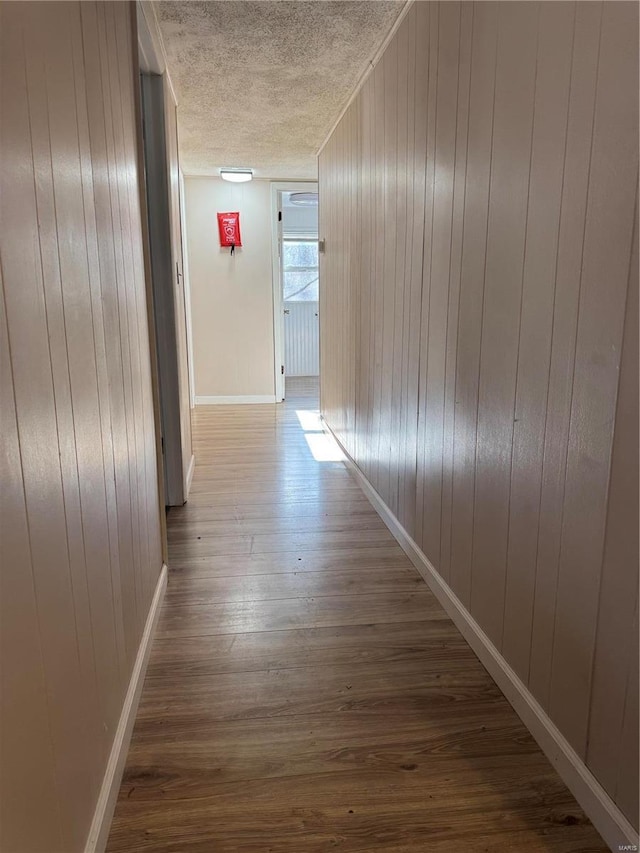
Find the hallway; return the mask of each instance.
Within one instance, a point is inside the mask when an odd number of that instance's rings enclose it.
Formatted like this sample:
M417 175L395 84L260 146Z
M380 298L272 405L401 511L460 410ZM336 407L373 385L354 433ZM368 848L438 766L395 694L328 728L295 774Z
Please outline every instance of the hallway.
M449 853L453 851L600 851L606 848L538 747L340 461L335 461L317 417L317 393L311 380L296 380L284 405L198 407L194 413L194 448L197 464L189 503L169 513L170 567L169 584L152 654L108 846L109 853L225 853L229 852L312 853L329 850Z

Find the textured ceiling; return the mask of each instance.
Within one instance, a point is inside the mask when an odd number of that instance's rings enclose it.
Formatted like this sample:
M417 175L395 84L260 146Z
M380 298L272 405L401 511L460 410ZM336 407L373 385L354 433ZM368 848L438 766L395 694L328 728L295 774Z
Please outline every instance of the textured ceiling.
M154 2L166 53L169 69L179 103L180 155L185 174L215 174L220 166L247 166L255 168L257 177L282 178L316 178L316 153L350 96L358 80L393 25L404 4L403 0L366 0L362 2L344 2L283 0L200 2Z

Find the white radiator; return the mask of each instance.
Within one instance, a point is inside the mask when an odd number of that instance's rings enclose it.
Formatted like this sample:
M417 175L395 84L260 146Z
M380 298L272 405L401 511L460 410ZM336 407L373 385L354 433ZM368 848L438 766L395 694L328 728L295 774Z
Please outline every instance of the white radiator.
M318 315L319 307L317 302L286 301L284 305L285 309L284 323L285 335L285 375L290 376L317 376L319 372L319 319Z

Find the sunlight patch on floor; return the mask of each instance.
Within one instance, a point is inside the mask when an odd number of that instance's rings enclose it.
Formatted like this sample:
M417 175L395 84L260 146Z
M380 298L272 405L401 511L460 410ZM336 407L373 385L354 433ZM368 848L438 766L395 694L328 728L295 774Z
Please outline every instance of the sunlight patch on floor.
M334 438L329 433L319 433L306 433L305 438L315 460L319 462L339 462L344 461L345 457Z
M297 410L296 414L302 428L306 432L322 432L324 430L320 414L317 410Z

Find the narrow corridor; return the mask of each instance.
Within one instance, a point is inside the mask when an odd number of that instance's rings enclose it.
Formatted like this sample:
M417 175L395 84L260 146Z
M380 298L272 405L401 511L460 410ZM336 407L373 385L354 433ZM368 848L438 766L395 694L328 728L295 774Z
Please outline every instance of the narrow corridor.
M453 851L602 851L605 847L567 789L360 490L321 429L317 413L317 391L311 379L288 384L288 401L281 405L199 407L194 414L195 477L188 505L169 513L170 566L169 585L149 667L108 846L109 853L228 853L232 852L309 853L332 850L449 853Z

